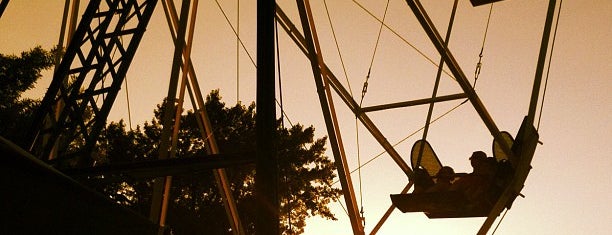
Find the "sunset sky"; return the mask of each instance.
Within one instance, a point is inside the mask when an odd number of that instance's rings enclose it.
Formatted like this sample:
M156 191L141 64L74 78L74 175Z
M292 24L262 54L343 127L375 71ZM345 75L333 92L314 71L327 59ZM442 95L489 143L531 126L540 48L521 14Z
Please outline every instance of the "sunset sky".
M532 163L533 167L522 192L527 197L517 198L495 234L608 234L612 229L612 173L612 123L612 25L612 0L564 0L561 12L539 132L543 145L538 146ZM363 101L363 107L431 97L437 68L403 40L407 41L437 63L440 58L404 0L390 0L385 23L404 39L383 27L375 57L372 59L380 24L354 2L359 3L381 20L387 0L327 0L327 6L347 73L343 72L323 0L312 0L311 4L325 62L347 89L351 89L358 103L361 98L361 90L372 61L368 91ZM483 66L475 89L499 128L515 135L528 108L548 2L544 0L506 0L494 4L482 60ZM192 56L203 94L218 88L228 106L240 101L247 105L255 100L255 69L244 48L238 49L235 36L214 0L200 0ZM131 116L134 127L152 119L155 106L167 95L173 47L162 7L159 3L128 73ZM58 40L64 1L32 0L12 0L0 20L0 54L17 54L38 45L49 50ZM284 109L292 123L316 126L318 138L327 134L309 62L282 29L278 29ZM482 150L491 155L491 136L469 102L432 124L427 138L445 166L452 166L456 172L470 172L468 157L474 150ZM383 154L361 169L361 196L357 172L352 175L358 203L363 202L366 220L365 230L368 234L390 205L390 194L399 193L408 182L407 177L387 154ZM489 6L472 7L468 0L460 0L449 48L472 83L489 11ZM425 124L427 105L367 113L393 145L410 136L395 148L408 163L411 145L423 136L421 131L409 136ZM396 209L378 234L475 234L485 218L428 220L422 213L403 214ZM384 151L362 125L356 128L355 117L336 95L335 102L350 169L356 169L359 150L362 164ZM332 208L339 221L326 221L319 218L308 219L305 234L352 234L348 218L339 203L332 203ZM240 36L249 54L256 56L255 0L241 0L240 5ZM421 1L441 34L445 34L453 2L449 0ZM111 112L109 121L128 120L127 100L124 86ZM237 0L220 0L220 5L235 28L237 20ZM462 89L448 76L443 74L439 95L459 93ZM30 98L42 98L53 75L47 71L34 91L27 93ZM294 0L278 0L279 5L301 29ZM453 101L435 105L434 117L441 115L462 101ZM359 131L359 148L355 138Z

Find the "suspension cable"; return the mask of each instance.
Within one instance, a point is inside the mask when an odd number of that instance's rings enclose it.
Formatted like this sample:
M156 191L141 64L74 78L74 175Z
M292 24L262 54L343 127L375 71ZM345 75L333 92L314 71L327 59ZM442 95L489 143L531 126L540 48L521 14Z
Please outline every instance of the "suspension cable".
M461 106L469 101L469 99L465 99L464 101L450 109L444 113L433 119L430 123L430 125L436 122L440 119L444 117L452 112ZM355 172L359 169L366 166L367 165L377 159L384 154L388 152L384 149L383 151L373 157L361 165L357 168L349 172L349 174L351 174ZM392 147L395 147L400 144L412 137L421 131L424 130L424 126L414 131L407 136L392 145ZM339 182L339 180L335 181L332 185L333 185Z
M555 44L558 26L563 0L560 0L559 7L556 20L554 34L553 32L553 37L551 46L551 50L547 69L542 98L542 102L541 102L536 131L539 131L540 124L544 105L545 98L546 96L547 86L549 77L552 58Z
M505 217L507 213L510 210L506 209L500 220L498 222L491 235L494 235L496 232L499 226Z
M247 49L239 35L239 31L236 31L239 30L239 24L237 24L237 28L238 29L235 29L229 20L228 16L227 15L218 1L219 0L215 0L215 2L226 20L226 21L234 33L238 41L245 52L249 58L255 68L257 68L257 66L253 58ZM283 116L284 114L284 119L286 119L290 125L290 126L294 126L284 110L281 109L281 112ZM282 103L275 99L276 102L279 107L282 107Z
M126 95L126 100L128 115L128 123L130 130L133 130L132 125L131 111L130 104L129 92L128 81L128 77L127 74L124 78L125 87L126 87L125 91ZM114 58L115 54L118 49L119 48L115 47L112 54L111 58ZM121 45L123 45L123 35L120 35L119 38Z
M284 113L282 85L281 67L280 58L280 52L278 34L278 22L279 21L275 20L275 27L276 53L277 61L276 59L277 65L278 82L279 90L279 97L281 113L281 127L284 128Z
M127 74L124 78L125 85L126 89L125 88L126 96L126 100L128 115L128 122L130 130L133 130L132 125L132 121L130 104L129 91L128 81L128 77ZM120 36L120 41L122 45L123 43L123 36Z
M381 24L379 28L377 37L369 66L367 75L365 81L363 85L359 106L361 107L365 96L367 92L369 78L370 78L372 66L376 55L377 49L379 45L383 27L386 17L390 0L387 0L383 17ZM365 220L363 203L362 180L361 167L357 168L358 173L359 189L360 205L360 209L361 219L364 227L365 225ZM357 156L358 166L362 165L361 164L360 148L359 137L359 131L358 118L356 113L355 118L356 139L357 151Z
M353 0L354 3L377 21L382 23L382 25L395 35L406 44L413 49L426 60L431 64L437 68L438 64L432 59L402 36L396 31L392 28L386 24L380 19L375 16L375 15L362 5L358 2L355 0ZM452 79L456 81L456 79L451 73L446 70L442 71Z
M349 83L348 73L347 73L345 64L341 53L340 50L338 42L333 25L329 12L326 0L323 1L324 4L327 16L330 26L332 34L340 60L343 70L344 74L351 97L353 97L353 93L350 82Z
M491 2L488 16L485 30L483 38L482 45L480 50L478 63L477 63L475 71L474 81L473 88L475 87L481 71L482 65L482 61L484 48L488 32L491 16L493 8L493 2L492 4Z
M128 123L130 130L133 130L132 125L131 111L129 93L128 81L128 77L127 74L124 78L124 81L126 89L125 88L126 96L126 100L128 115ZM118 47L115 47L112 53L111 58L113 60L118 49ZM119 38L121 45L123 45L123 35L120 35ZM102 80L104 83L105 78ZM121 29L123 30L125 27L125 26Z
M329 9L327 5L326 0L323 1L325 7L327 18L330 25L331 30L332 34L336 47L338 55L339 56L343 71L351 97L354 97L353 93L346 68L340 49L336 34L333 25L329 11ZM358 175L359 187L360 209L360 217L364 226L365 226L365 219L364 212L363 201L362 178L361 171L360 169ZM356 138L357 152L357 157L358 165L362 165L361 164L359 137L359 130L357 116L355 119ZM341 203L341 205L348 216L347 211Z
M238 33L234 27L231 23L227 15L219 3L218 0L215 0L216 3L224 17L225 17L226 21L236 36L242 47L245 51L252 63L255 67L256 68L257 66L253 58L249 52L241 39L238 34Z
M276 44L275 42L276 50L276 56L278 80L279 94L279 99L274 99L280 107L281 115L280 120L281 118L281 129L285 128L284 124L286 115L284 109L283 100L282 77L281 67L280 48L280 42L278 36L278 19L275 18L275 36ZM291 215L292 209L291 207L293 199L289 176L286 175L282 178L286 181L284 182L287 186L287 190L286 194L287 200L286 204L288 208L287 211L287 222L289 231L292 231L292 220ZM290 125L293 126L293 124L289 121ZM305 147L305 145L302 146Z
M128 80L127 75L124 80L126 89L126 99L128 115L128 121L130 130L134 130L132 128L132 122L131 113L130 102L129 93Z
M236 35L237 33L236 42L236 99L239 104L240 102L240 54L239 49L240 51L240 39L239 41L240 33L240 0L237 0L237 8L236 21L237 27L236 25L237 30Z
M361 106L364 98L366 93L367 93L368 83L370 77L371 71L375 57L379 43L382 31L382 30L387 13L390 0L388 0L386 4L385 11L384 10L383 18L380 25L377 38L373 52L367 74L366 79L363 85L361 98L360 103L360 108Z
M336 202L338 202L343 210L348 217L348 214L349 216L348 211L345 206L342 202L338 196L334 195L334 197L336 200Z
M278 35L278 21L276 18L274 27L276 44L275 42L276 50L276 57L278 81L279 93L279 102L281 114L280 120L281 118L280 126L281 124L281 129L285 129L284 120L284 113L283 98L282 79L281 72L280 53L280 49ZM284 182L287 186L287 190L286 194L287 200L286 204L288 208L287 213L287 220L289 231L292 231L291 211L291 204L292 200L291 191L291 186L289 183L289 179L288 175L283 176Z
M358 172L359 194L360 200L360 212L358 212L362 215L360 216L364 227L365 225L365 219L364 212L363 199L362 180L361 167L359 167L356 169ZM361 166L361 161L359 133L359 126L357 117L356 115L355 122L356 136L357 156L357 160L358 166Z

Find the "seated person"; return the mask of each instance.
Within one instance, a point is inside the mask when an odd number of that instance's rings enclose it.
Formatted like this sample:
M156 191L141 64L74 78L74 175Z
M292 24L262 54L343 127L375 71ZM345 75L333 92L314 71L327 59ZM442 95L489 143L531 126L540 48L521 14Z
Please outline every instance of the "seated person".
M415 169L414 174L415 180L413 193L432 192L436 192L447 191L451 187L451 183L455 178L455 174L453 168L447 166L443 166L434 177L431 177L425 169L421 168Z
M455 178L455 174L454 169L448 166L443 166L438 172L435 177L436 179L436 183L431 187L426 190L426 192L436 192L447 191L451 188L452 182Z
M419 167L419 168L414 169L413 175L414 179L414 188L413 193L421 193L426 191L426 190L434 185L434 182L428 172L424 169Z
M454 191L463 191L468 199L473 201L481 199L485 194L489 188L491 184L493 177L495 173L496 164L496 160L493 158L489 159L484 152L480 151L475 151L470 158L470 161L473 168L473 172L467 175L460 178L451 186L449 190Z

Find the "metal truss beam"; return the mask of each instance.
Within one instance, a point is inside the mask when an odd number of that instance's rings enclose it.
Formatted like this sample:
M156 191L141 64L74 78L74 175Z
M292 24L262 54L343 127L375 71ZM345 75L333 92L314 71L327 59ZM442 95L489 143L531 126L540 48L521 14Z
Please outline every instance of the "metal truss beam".
M359 209L356 201L352 182L346 160L346 155L343 147L342 140L336 115L331 91L329 88L328 80L323 76L324 73L321 68L325 67L319 44L313 17L310 8L309 0L297 0L298 9L305 38L305 44L310 60L318 95L326 125L330 143L338 172L339 179L341 183L348 213L354 235L364 234L362 219L359 215Z
M31 150L38 158L47 159L55 146L64 152L58 152L60 158L81 157L80 161L84 166L90 162L89 155L95 144L100 132L105 125L107 117L150 19L156 4L157 0L92 0L87 7L62 59L54 74L53 79L41 104L39 111L35 115L33 124L28 133L27 142L32 143ZM75 143L80 143L84 146L74 150Z
M201 136L207 140L207 152L211 155L219 155L219 150L213 134L213 129L207 114L204 101L192 62L190 54L197 14L198 0L184 1L184 3L194 2L189 15L189 7L181 9L181 16L179 17L173 1L169 0L162 0L165 15L171 34L172 39L177 49L175 56L175 72L171 74L171 81L166 105L172 106L167 109L169 115L164 126L173 127L166 131L167 137L163 137L166 142L164 147L170 151L163 151L171 156L160 155L160 159L169 157L172 158L178 137L178 132L180 128L180 117L182 108L185 101L185 94L189 94L191 103L195 110L197 122L199 127ZM241 224L236 204L232 195L225 169L219 168L214 168L213 171L220 194L222 195L228 221L232 229L232 233L237 235L244 234L244 230ZM152 207L155 211L164 209L159 207L167 204L168 196L162 199L162 195L166 195L170 193L161 186L165 185L169 185L171 181L171 177L167 177L163 180L167 183L156 185L156 191L154 194L157 202ZM165 217L162 212L159 222L164 222L161 218ZM186 28L189 22L189 29ZM178 98L176 97L178 89Z
M2 17L3 13L7 6L9 2L9 0L4 0L0 1L0 18Z
M177 158L128 163L81 168L74 168L62 170L63 173L73 177L94 176L104 176L104 181L113 180L114 176L118 176L115 180L123 180L126 175L132 178L146 178L163 177L171 175L190 174L205 171L255 163L254 153L247 153L243 154L216 154L197 157L185 158Z
M369 112L378 111L396 108L415 106L441 102L468 98L464 93L458 93L460 94L455 94L443 96L439 96L430 98L416 100L401 102L387 104L370 106L361 108L361 112Z
M407 3L412 10L414 14L433 44L436 48L451 72L464 92L465 92L468 98L490 132L496 139L501 139L501 135L499 130L494 121L486 109L484 105L472 87L469 81L452 54L445 45L444 41L422 5L418 0L406 0Z
M385 150L405 174L409 177L412 173L412 170L381 132L354 99L329 68L322 61L321 68L321 72L324 78L344 102L347 107L352 111L366 128ZM276 16L279 23L302 52L311 60L316 59L317 54L312 54L308 51L304 37L281 9L281 8L277 6L277 12Z
M172 146L173 130L177 129L173 121L177 111L183 110L181 104L177 105L177 98L176 97L180 71L182 63L182 55L185 50L189 51L188 47L184 39L186 34L190 6L191 1L182 1L180 16L177 21L176 38L179 39L174 41L174 51L169 84L168 91L163 107L164 115L161 121L163 128L160 142L158 159L163 160L175 156L175 146ZM171 185L172 181L172 176L157 178L153 186L153 193L151 201L151 205L149 215L150 220L160 225L160 234L164 233L167 208L169 202ZM170 32L174 33L175 29Z
M0 184L6 189L2 193L2 208L0 215L3 219L0 225L3 234L46 234L50 233L59 234L86 234L90 233L101 234L155 234L158 227L136 212L112 201L107 197L86 187L40 160L12 142L0 136Z

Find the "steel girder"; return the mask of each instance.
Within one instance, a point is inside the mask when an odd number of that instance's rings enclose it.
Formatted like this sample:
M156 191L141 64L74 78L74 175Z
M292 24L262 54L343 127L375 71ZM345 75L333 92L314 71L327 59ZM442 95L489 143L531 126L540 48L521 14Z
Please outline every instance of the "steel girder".
M9 0L4 0L0 1L0 18L3 14L3 13L7 6L9 2Z
M95 144L100 132L105 125L106 119L125 78L127 71L158 0L92 0L87 7L59 65L54 74L53 79L37 113L34 118L34 122L28 133L26 143L32 143L30 150L38 157L43 159L60 158L67 158L75 156L83 156L81 163L86 163L90 160L88 156ZM74 143L83 142L83 146L76 149ZM60 150L55 157L54 149Z

